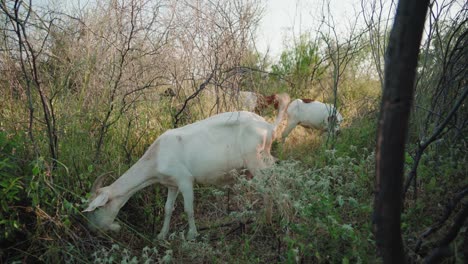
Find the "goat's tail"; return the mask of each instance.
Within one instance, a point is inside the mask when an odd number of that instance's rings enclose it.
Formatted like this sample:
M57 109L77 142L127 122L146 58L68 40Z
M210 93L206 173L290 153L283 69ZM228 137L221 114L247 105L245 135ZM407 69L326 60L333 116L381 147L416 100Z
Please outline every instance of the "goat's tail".
M288 105L289 105L290 99L289 95L286 93L276 94L276 99L278 102L279 107L278 108L278 114L275 121L274 125L275 135L279 134L279 132L277 130L279 126L283 120L285 116Z

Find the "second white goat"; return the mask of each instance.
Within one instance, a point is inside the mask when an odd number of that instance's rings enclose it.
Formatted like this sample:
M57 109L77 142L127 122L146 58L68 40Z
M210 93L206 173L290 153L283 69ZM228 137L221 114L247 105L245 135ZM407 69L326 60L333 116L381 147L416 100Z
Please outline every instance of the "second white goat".
M287 108L287 124L282 135L282 140L283 142L293 129L298 125L308 128L312 128L324 131L328 130L329 131L336 134L340 131L340 125L343 120L342 116L333 105L307 99L297 99L292 101Z

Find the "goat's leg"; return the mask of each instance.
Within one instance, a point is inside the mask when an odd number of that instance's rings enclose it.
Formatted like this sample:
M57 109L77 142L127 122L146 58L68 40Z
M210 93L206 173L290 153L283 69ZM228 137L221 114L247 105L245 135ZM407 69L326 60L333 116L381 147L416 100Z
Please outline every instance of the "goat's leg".
M163 226L157 238L161 240L165 239L168 233L170 224L170 221L174 207L174 204L178 194L178 189L174 187L168 187L168 191L167 198L165 206L165 214Z
M294 121L288 120L287 123L286 127L283 132L281 141L284 143L286 138L291 132L298 124L299 123Z
M264 169L272 166L274 162L274 158L270 155L265 155L263 156L259 154L254 158L250 159L247 163L247 167L252 174L253 172L253 177L266 177L266 176L262 170ZM264 199L265 215L265 219L268 224L272 224L273 204L270 195L271 194L265 193L263 197Z
M183 196L184 200L184 209L187 215L188 220L189 228L187 235L187 239L189 240L193 240L198 234L194 218L194 211L193 204L194 202L193 183L188 181L179 185L179 188Z

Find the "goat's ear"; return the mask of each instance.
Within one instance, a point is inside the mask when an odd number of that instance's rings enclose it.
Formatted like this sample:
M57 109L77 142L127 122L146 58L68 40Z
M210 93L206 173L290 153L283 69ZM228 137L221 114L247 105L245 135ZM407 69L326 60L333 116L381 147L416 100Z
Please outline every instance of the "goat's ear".
M106 192L101 192L98 196L93 199L89 205L83 212L89 212L93 211L97 208L103 206L108 202L109 198L109 194Z

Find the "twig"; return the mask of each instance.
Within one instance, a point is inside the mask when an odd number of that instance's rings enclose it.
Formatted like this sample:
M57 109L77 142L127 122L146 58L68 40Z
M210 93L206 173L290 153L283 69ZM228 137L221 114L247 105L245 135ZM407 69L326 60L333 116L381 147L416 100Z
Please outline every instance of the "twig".
M468 95L468 87L466 87L463 93L457 101L443 122L438 126L430 137L426 140L419 144L415 160L412 168L406 181L404 189L402 195L402 200L404 201L407 192L412 181L416 176L417 172L417 168L421 157L425 149L432 143L439 138L440 135L453 117Z
M214 69L209 76L199 87L194 93L185 100L183 105L179 111L175 114L174 118L174 122L173 127L176 128L180 120L180 116L181 114L185 109L189 101L197 97L200 92L209 84L214 75L215 71Z
M439 219L438 223L429 228L423 233L421 235L416 244L415 248L415 252L418 253L422 244L423 239L427 238L429 236L440 229L443 225L449 218L451 214L460 201L467 195L468 195L468 186L461 190L463 191L458 192L450 202L446 205L444 214L440 220Z
M254 220L250 219L244 222L239 221L235 221L227 223L220 224L203 227L202 227L197 230L202 231L212 229L214 229L231 226L238 223L241 224L245 225L253 223L253 221Z
M461 211L456 217L453 224L446 235L437 243L438 246L425 258L424 263L428 264L433 263L439 263L445 258L453 254L452 253L448 246L455 239L468 216L468 203L464 203Z

